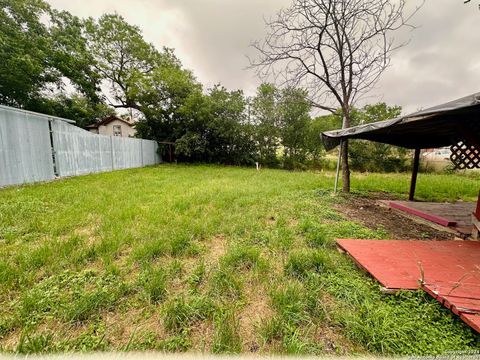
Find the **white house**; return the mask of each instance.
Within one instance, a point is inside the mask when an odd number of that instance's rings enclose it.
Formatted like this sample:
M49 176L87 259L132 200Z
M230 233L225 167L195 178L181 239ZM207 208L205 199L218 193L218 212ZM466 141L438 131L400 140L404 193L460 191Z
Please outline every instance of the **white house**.
M98 123L87 126L88 130L93 133L104 135L124 137L134 137L136 133L133 123L119 117L113 115L103 119Z

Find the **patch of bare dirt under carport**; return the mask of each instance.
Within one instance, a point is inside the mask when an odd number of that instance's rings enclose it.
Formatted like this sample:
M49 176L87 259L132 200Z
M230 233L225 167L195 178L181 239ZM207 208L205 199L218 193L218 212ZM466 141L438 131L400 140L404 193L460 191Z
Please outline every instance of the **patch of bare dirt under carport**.
M347 219L357 222L370 229L375 230L382 228L391 235L392 239L419 239L444 240L453 239L455 236L447 231L442 231L412 220L385 206L380 204L378 200L397 200L389 194L381 193L373 193L368 196L348 195L348 201L343 201L333 206Z

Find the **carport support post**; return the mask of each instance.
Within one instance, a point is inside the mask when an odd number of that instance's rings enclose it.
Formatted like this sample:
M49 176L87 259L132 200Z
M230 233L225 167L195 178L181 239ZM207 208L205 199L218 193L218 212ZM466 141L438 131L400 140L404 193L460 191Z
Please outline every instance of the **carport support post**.
M341 161L341 151L343 143L343 140L340 141L339 149L339 153L337 163L335 180L334 187L334 193L337 193L339 176L339 173Z
M413 202L415 193L417 177L419 168L420 156L420 149L416 148L414 153L414 157L412 175L410 188L409 199L409 200Z

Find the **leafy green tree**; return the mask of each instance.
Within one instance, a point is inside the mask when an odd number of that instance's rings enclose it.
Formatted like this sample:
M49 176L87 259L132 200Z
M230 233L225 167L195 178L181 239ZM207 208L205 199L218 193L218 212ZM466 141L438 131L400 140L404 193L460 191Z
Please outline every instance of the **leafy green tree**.
M140 110L140 106L136 98L137 89L136 82L142 82L144 76L149 75L155 68L160 55L153 45L146 42L143 37L139 28L129 24L119 14L105 14L97 21L91 18L86 21L86 31L88 46L94 58L93 66L100 75L104 84L109 87L107 97L111 106L115 108L132 108Z
M362 171L373 171L388 172L401 171L405 170L407 163L406 155L408 150L390 145L360 140L356 140L351 142L350 153L352 168ZM352 113L352 121L354 125L358 125L391 119L401 115L401 107L397 106L388 106L385 102L372 105L367 105L361 109L356 109Z
M70 96L60 95L44 100L41 105L40 112L50 114L68 119L75 120L77 126L84 128L108 116L116 114L112 108L101 102L93 102L85 96L75 94Z
M390 106L383 102L375 104L366 105L361 109L356 109L352 125L354 126L386 120L395 118L401 115L402 108L396 105Z
M90 19L86 22L86 30L89 47L95 60L93 64L108 91L105 95L113 108L129 108L139 110L147 117L170 116L172 109L177 109L180 105L177 100L186 98L195 89L200 88L191 73L183 69L180 62L175 56L172 50L165 48L160 52L152 44L145 41L139 27L128 24L119 14L105 14L97 21Z
M306 162L308 149L307 150L308 127L310 120L311 103L307 99L308 93L304 90L289 87L281 90L278 106L280 134L281 142L283 149L283 158L284 168L293 169Z
M206 139L200 133L189 131L187 131L184 135L175 141L175 152L176 156L180 158L180 160L187 161L199 162L205 161L208 148L208 143Z
M99 75L91 68L92 58L87 48L86 40L83 34L83 21L67 12L59 12L51 8L46 2L39 0L0 0L0 72L0 104L18 107L30 110L44 112L52 115L65 116L64 106L68 97L65 91L66 87L73 88L73 96L77 96L72 102L77 102L80 97L84 97L83 105L90 109L103 105L98 95Z
M351 160L351 165L353 169L360 171L390 172L401 171L405 170L408 163L407 158L408 150L390 145L362 140L352 140L349 149L349 156ZM397 106L390 106L383 102L378 104L367 105L362 108L352 108L350 114L353 127L354 126L386 120L401 116L401 107ZM334 114L318 118L323 124L317 128L319 134L325 131L338 129L342 119L342 111L338 110Z
M88 46L87 39L85 35L85 22L77 17L65 11L60 12L52 8L50 20L52 24L49 29L49 34L51 47L50 60L53 67L59 72L59 76L67 78L74 87L78 94L85 97L90 102L87 106L94 107L102 102L99 95L100 91L100 84L101 76L92 65L94 62L93 56Z
M176 154L182 161L197 161L238 165L250 164L254 161L255 145L252 138L251 126L246 121L246 100L242 91L228 91L220 86L216 86L205 95L199 92L194 92L179 110L177 115L184 120L177 125L177 136L184 132L176 141Z
M308 123L308 127L307 131L305 144L306 150L309 156L310 165L314 167L322 167L321 161L323 157L325 152L323 144L321 140L320 134L325 131L337 129L341 126L341 122L342 120L341 115L323 115L325 116L320 116L313 119Z
M58 77L48 65L47 59L50 52L49 36L47 27L41 22L40 17L49 15L49 7L45 2L37 0L25 0L21 1L9 0L0 0L0 103L11 106L26 107L31 103L38 100L41 96L41 91L45 88L46 84L58 81Z
M195 79L191 72L181 68L179 65L169 66L172 64L153 69L151 74L140 79L135 85L135 98L139 105L139 109L144 115L137 127L140 135L146 138L153 139L160 141L175 141L185 133L183 121L192 121L192 115L188 113L188 109L201 113L201 107L204 100L201 86ZM184 119L187 115L188 119Z
M258 149L258 159L261 164L268 166L278 166L279 163L277 155L277 151L279 147L280 135L279 117L277 104L279 96L278 90L271 84L264 83L258 87L256 96L252 99L251 112L253 123L255 126L255 139Z
M88 43L94 57L94 66L102 78L102 82L107 91L104 95L108 99L108 103L114 108L135 109L141 113L142 117L137 127L138 136L155 140L173 142L188 134L183 123L184 119L180 109L189 102L201 106L202 99L201 86L190 71L183 69L181 63L175 56L172 50L165 48L159 51L151 44L145 41L139 28L129 24L119 14L105 14L97 21L89 19L86 24ZM186 143L196 143L195 148L199 153L200 145L204 143L195 132L186 137L192 141L182 141L179 149L186 149ZM192 152L185 150L186 154Z
M208 121L207 132L207 138L209 142L209 162L214 161L227 164L245 164L253 162L253 157L254 147L247 128L246 120L246 100L242 91L239 90L230 92L217 84L208 94L210 120Z

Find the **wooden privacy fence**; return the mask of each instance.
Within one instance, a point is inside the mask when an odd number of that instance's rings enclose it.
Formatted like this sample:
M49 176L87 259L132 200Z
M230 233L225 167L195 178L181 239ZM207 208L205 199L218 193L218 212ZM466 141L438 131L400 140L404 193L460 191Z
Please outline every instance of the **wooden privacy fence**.
M124 138L94 134L73 125L72 121L46 115L3 106L0 106L0 187L12 185L52 180L57 177L72 176L152 165L160 163L161 159L157 152L158 145L155 141L133 138Z

